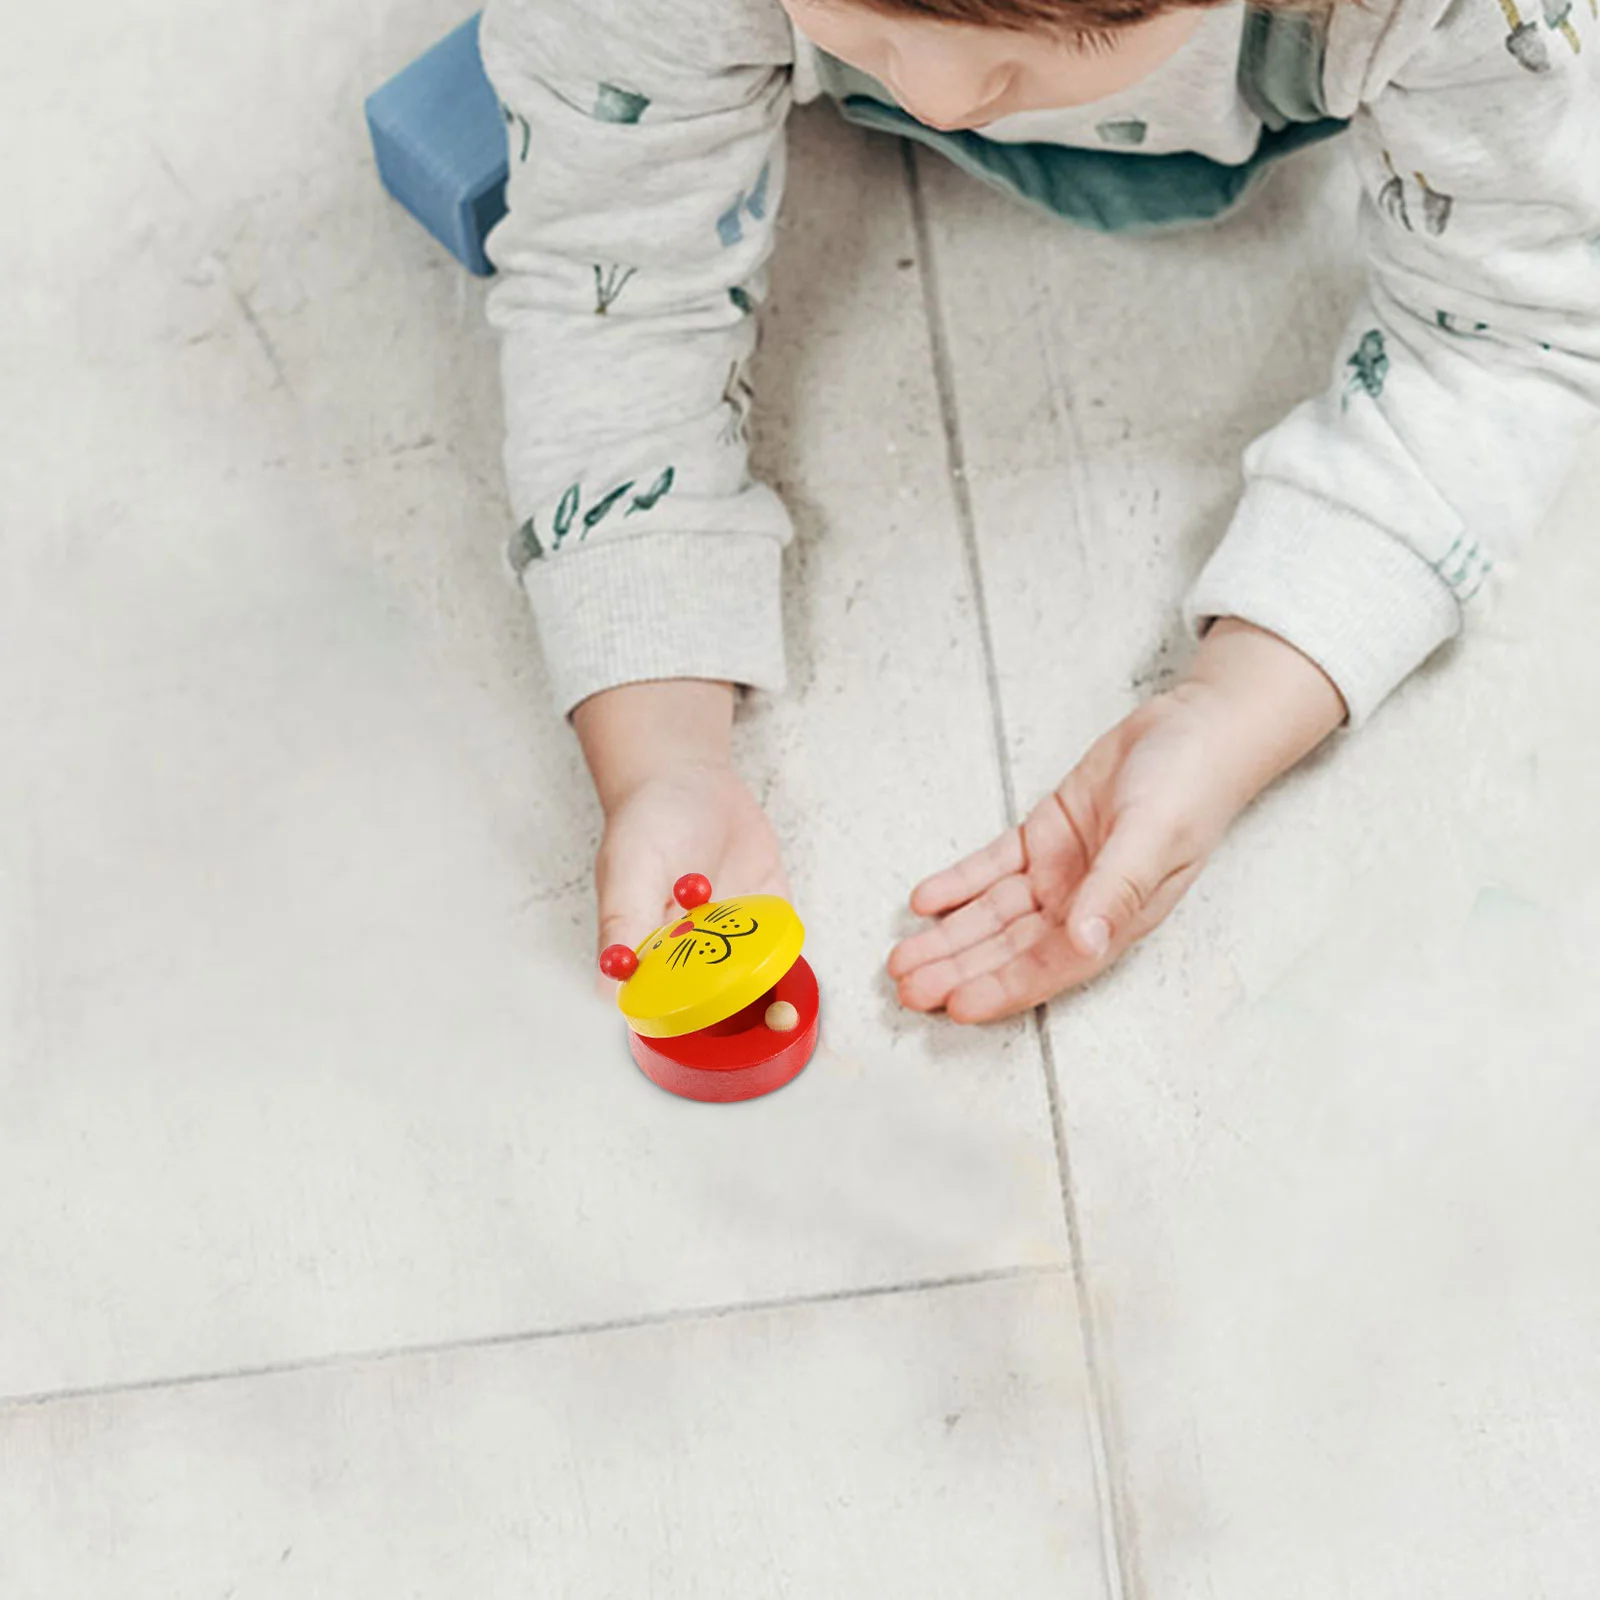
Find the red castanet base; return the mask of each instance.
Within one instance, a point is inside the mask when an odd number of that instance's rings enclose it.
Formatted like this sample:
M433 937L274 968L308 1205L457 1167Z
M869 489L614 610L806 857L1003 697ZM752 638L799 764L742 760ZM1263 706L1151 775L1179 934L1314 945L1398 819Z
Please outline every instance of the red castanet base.
M630 1031L630 1051L643 1072L660 1087L680 1097L703 1102L727 1103L752 1099L771 1093L791 1082L807 1065L818 1041L820 1016L817 982L803 956L771 990L735 1016L706 1029L673 1038L647 1039ZM764 1024L765 1011L775 1001L788 1001L800 1013L798 1027L787 1033L774 1032Z

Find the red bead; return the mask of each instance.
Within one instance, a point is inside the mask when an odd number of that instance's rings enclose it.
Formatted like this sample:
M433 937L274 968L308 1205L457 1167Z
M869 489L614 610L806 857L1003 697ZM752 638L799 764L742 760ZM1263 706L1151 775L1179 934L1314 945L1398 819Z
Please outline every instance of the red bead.
M625 945L616 944L606 948L600 955L599 963L602 973L609 978L619 981L626 981L634 975L638 966L638 958L634 950Z
M708 879L702 874L692 873L680 878L674 886L674 897L685 910L692 910L709 902L712 897L712 888Z

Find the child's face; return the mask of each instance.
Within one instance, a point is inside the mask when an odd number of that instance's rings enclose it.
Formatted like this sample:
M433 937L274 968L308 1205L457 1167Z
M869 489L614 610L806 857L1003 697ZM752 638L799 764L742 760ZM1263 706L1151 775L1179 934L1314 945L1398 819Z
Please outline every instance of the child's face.
M880 81L917 120L943 130L979 127L1014 113L1082 104L1108 96L1140 80L1175 53L1192 35L1203 14L1196 8L1175 9L1095 38L1031 33L882 14L855 0L780 0L801 32L821 49Z

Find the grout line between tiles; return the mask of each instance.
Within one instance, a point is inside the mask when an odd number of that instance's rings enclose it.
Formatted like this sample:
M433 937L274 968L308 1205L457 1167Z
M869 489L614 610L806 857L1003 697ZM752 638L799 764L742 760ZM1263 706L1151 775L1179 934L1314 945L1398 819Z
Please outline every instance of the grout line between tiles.
M957 519L973 595L991 713L991 727L1007 826L1018 821L991 623L975 529L975 520L958 417L953 371L943 327L937 267L932 253L931 230L913 144L902 140L902 157L910 204L938 404Z
M1098 1507L1110 1600L1131 1600L1142 1591L1133 1578L1132 1533L1117 1489L1118 1477L1112 1461L1110 1425L1114 1406L1100 1353L1065 1130L1064 1115L1047 1006L1039 1006L1032 1014L1040 1047L1068 1235L1069 1254L1092 1402L1086 1412L1097 1487Z
M990 708L990 720L1007 826L1019 824L992 624L986 594L962 436L931 227L915 147L902 140L902 159L912 218L937 397L955 508L974 598ZM1067 1144L1061 1098L1047 1005L1033 1011L1033 1023L1039 1044L1069 1248L1070 1263L1091 1400L1086 1410L1105 1578L1110 1600L1132 1600L1138 1591L1131 1574L1131 1546L1111 1460L1109 1422L1112 1413L1111 1398L1099 1354Z
M1016 1265L942 1277L680 1309L414 1345L335 1353L296 1360L0 1397L0 1414L62 1402L114 1397L313 1372L549 1342L594 1335L714 1321L732 1317L1057 1276L1070 1270L1066 1263Z

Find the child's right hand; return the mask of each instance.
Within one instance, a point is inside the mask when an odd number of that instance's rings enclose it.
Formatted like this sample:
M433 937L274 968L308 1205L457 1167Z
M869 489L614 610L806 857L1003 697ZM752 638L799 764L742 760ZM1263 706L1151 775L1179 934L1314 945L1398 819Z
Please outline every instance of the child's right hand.
M618 943L633 947L679 911L671 887L684 874L697 871L709 878L717 899L743 893L789 894L776 833L733 765L731 755L732 685L692 679L630 684L590 697L572 715L607 820L595 868L599 916L599 949Z
M716 899L750 893L789 894L776 835L752 793L731 766L671 769L643 781L608 816L596 867L601 950L611 944L639 945L652 930L683 913L672 897L672 885L687 872L702 872L711 882Z

